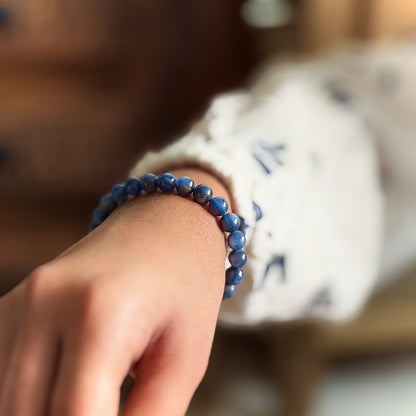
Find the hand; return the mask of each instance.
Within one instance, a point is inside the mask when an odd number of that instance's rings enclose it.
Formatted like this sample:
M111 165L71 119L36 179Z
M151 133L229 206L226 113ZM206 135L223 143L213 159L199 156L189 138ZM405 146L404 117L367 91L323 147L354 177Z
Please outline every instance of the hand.
M129 369L134 368L136 382L122 416L175 416L184 415L193 394L206 370L224 285L224 266L225 250L224 237L213 217L196 203L174 195L154 194L132 200L122 205L99 227L57 258L37 269L24 281L0 300L0 416L117 416L120 387ZM213 186L215 194L227 196L224 188L210 176L198 171L180 171Z

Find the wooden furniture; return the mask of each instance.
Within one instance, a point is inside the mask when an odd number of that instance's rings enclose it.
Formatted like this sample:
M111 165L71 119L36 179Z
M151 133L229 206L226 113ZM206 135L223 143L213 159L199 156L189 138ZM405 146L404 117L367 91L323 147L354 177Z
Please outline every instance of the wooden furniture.
M148 148L156 148L184 130L186 125L202 110L215 92L238 85L247 70L249 58L246 52L242 23L239 17L239 1L207 0L177 3L149 0L131 0L125 3L114 0L88 0L77 2L63 2L56 0L0 0L0 284L22 278L36 266L48 260L82 237L86 230L91 211L99 195L124 178L136 159Z

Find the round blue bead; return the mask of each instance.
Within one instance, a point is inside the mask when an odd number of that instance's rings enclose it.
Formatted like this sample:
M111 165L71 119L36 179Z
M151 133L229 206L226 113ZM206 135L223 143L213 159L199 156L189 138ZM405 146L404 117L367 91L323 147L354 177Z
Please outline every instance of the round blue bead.
M240 250L245 246L246 242L246 237L244 233L238 230L237 231L233 231L228 237L227 241L229 246L233 249L236 250Z
M142 188L143 190L148 193L152 193L156 191L157 189L157 176L153 174L150 173L145 175L141 178L141 182Z
M101 208L96 208L93 212L93 218L92 216L93 222L102 222L110 215L111 211L103 210L99 209Z
M228 204L226 200L224 198L220 197L215 197L210 200L209 205L209 212L215 216L221 216L225 214L227 212L228 208Z
M235 294L236 288L236 286L234 285L225 285L223 297L223 299L226 299L231 297Z
M126 191L125 186L120 184L115 184L111 190L111 198L112 198L114 202L119 203L123 202L127 199L127 195Z
M91 232L101 224L101 222L93 222L89 225L88 232Z
M164 193L168 193L173 192L176 186L176 180L175 176L169 173L165 173L161 175L160 175L158 179L157 180L157 184L160 190Z
M194 190L194 198L198 203L203 204L210 201L211 200L213 196L213 192L211 188L209 186L201 184L201 185L196 186Z
M135 196L139 194L140 193L142 188L140 179L138 178L130 177L132 178L128 178L125 184L125 186L127 194Z
M178 194L182 196L186 196L190 195L193 191L195 187L194 181L189 177L185 176L183 176L178 179L176 183L176 187Z
M232 232L237 230L240 226L240 220L239 216L233 213L226 213L226 215L225 213L221 219L220 224L220 225L223 231L228 232Z
M111 192L102 196L99 202L98 207L100 209L104 211L111 211L115 209L117 205L117 204L112 198Z
M247 260L247 256L245 252L242 250L232 250L228 257L230 263L233 267L238 268L242 267L246 264Z
M226 274L226 281L227 285L238 285L242 281L244 277L244 272L240 269L242 268L236 268L232 267L227 269Z

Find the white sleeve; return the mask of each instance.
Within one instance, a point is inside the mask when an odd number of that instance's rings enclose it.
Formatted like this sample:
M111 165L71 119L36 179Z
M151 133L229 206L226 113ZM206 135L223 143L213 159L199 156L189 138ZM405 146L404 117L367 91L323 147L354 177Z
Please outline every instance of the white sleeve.
M247 228L249 262L245 267L245 279L238 287L234 297L223 302L220 317L225 323L254 324L266 321L282 321L308 318L347 319L357 313L373 289L379 274L380 257L383 244L383 193L379 179L378 147L372 123L375 119L371 101L367 99L362 75L354 78L349 67L356 59L367 72L372 65L363 64L359 54L347 54L302 64L272 66L264 72L250 90L231 93L216 98L202 120L188 134L160 152L147 154L134 168L130 174L140 176L148 172L182 166L197 166L211 171L224 181L231 191L234 210L244 218Z

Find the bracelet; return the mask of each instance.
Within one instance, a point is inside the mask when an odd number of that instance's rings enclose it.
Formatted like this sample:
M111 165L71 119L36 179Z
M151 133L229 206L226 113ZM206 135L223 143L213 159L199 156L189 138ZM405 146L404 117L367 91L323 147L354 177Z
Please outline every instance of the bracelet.
M220 218L219 223L220 227L228 236L226 240L231 250L228 256L230 265L225 274L225 285L223 299L232 297L236 291L236 287L244 278L242 267L247 263L247 256L243 249L246 244L246 236L244 232L244 223L238 215L232 212L228 212L228 203L223 197L213 197L213 191L209 186L202 184L195 186L194 182L190 177L184 176L177 179L170 173L165 173L159 176L149 173L140 178L134 177L128 178L124 184L115 184L110 192L106 194L101 198L97 207L93 212L92 222L89 227L89 233L100 225L118 206L129 198L137 196L142 192L153 193L159 190L163 193L173 193L185 197L193 197L193 200L202 205L207 205L208 211L214 216Z

